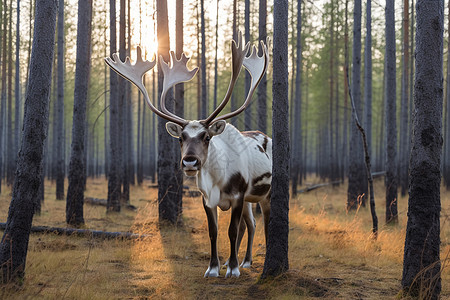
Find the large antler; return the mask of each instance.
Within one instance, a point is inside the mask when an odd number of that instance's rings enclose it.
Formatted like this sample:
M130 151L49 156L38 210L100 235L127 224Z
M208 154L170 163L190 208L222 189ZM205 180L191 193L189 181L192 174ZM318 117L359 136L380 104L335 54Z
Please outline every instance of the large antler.
M156 65L156 60L151 61L143 60L142 57L142 50L138 45L137 50L137 58L135 64L131 64L130 58L126 56L125 62L121 61L117 53L112 54L112 58L109 57L105 58L105 62L117 73L137 86L144 96L144 98L152 111L159 116L165 119L176 123L182 126L188 122L180 117L175 118L171 115L160 111L156 108L150 100L146 89L143 83L142 79L145 73L152 69Z
M262 52L263 52L261 57L258 56L256 46L252 46L252 51L250 56L244 58L243 65L251 75L252 79L251 85L247 96L242 106L238 109L234 111L216 118L213 122L220 120L228 119L235 116L239 114L247 108L251 101L254 92L264 75L268 67L269 63L269 53L267 44L270 40L267 40L266 44L261 40Z
M177 59L173 51L170 51L170 59L169 64L165 63L164 59L160 55L160 60L161 68L163 72L164 76L163 89L161 96L160 103L160 107L162 112L174 118L182 120L186 122L185 120L177 116L171 112L166 108L165 101L166 94L170 88L179 83L190 81L196 74L198 70L198 66L192 70L187 69L187 64L190 58L186 57L183 52L179 61Z
M212 122L223 109L226 105L231 97L234 87L242 67L243 62L248 51L250 46L249 42L243 47L242 33L240 31L238 34L238 39L237 43L233 39L231 43L232 57L232 77L226 94L224 98L221 103L208 118L203 121L207 124L213 123Z

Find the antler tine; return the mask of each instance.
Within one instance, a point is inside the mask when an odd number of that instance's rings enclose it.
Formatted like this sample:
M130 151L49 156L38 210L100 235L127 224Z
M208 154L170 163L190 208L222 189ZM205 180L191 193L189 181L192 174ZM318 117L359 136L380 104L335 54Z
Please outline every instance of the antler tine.
M159 116L167 120L172 121L179 124L185 124L186 121L182 122L178 119L176 119L163 113L156 108L150 100L146 89L143 83L142 79L145 73L152 69L156 65L156 60L148 61L142 59L142 50L138 45L137 50L137 58L135 64L133 65L128 57L126 57L125 62L121 61L117 53L113 53L111 58L109 57L105 58L105 62L117 73L137 86L144 96L144 98L152 111Z
M251 75L252 79L251 86L247 96L242 106L238 109L234 111L224 115L223 115L213 121L224 120L233 117L239 114L244 110L245 110L250 103L254 92L266 72L267 68L269 64L269 53L267 45L261 40L262 51L263 53L261 57L258 56L256 46L252 46L252 51L250 56L245 58L243 64L244 66ZM267 43L270 41L267 39Z
M190 71L187 67L187 63L189 62L190 58L183 53L182 54L180 60L177 59L174 52L170 50L170 59L169 64L165 63L164 59L160 55L161 68L163 72L164 76L163 89L161 96L160 103L160 107L162 112L174 118L182 120L186 123L188 122L183 119L169 111L166 107L165 101L166 95L169 89L175 85L179 83L190 81L194 77L198 70L198 66Z
M228 102L231 97L234 87L238 77L241 70L244 59L250 47L250 43L247 42L244 48L242 34L239 30L238 34L238 38L237 42L233 39L231 43L232 57L232 75L230 83L226 94L224 98L221 103L208 118L203 121L207 124L210 124L217 116L221 112Z

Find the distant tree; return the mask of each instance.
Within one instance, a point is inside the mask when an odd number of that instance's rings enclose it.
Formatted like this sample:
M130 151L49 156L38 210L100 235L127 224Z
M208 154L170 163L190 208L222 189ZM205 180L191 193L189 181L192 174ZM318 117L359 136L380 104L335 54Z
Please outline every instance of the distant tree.
M233 0L233 5L232 24L233 40L237 40L237 33L238 29L237 24L237 0ZM235 111L237 109L236 98L235 93L233 93L230 100L231 111ZM237 117L232 117L234 118L231 118L230 122L232 125L237 126Z
M258 130L263 131L261 132L267 133L267 79L265 73L258 86L257 94L258 100ZM259 35L258 40L263 41L267 40L267 0L259 0ZM261 54L262 50L261 45L259 45L259 51Z
M68 176L69 182L67 194L66 213L66 221L69 225L78 226L84 223L83 210L86 169L84 157L85 153L86 108L89 83L91 52L91 33L92 11L92 0L79 0L78 5L77 46L74 97L74 106L71 151Z
M440 168L443 141L441 132L443 89L443 61L444 1L432 1L418 0L416 6L416 39L414 103L415 111L414 117L412 145L410 160L410 174L408 212L408 218L404 251L402 286L406 293L421 299L439 299L441 287L440 238L440 181L441 177Z
M301 182L302 178L301 174L301 168L303 167L301 163L302 159L302 146L301 107L302 101L301 94L302 90L301 87L302 65L301 24L301 0L297 0L297 19L296 60L295 88L294 86L295 91L295 97L294 108L295 112L294 125L294 132L292 144L293 148L292 153L293 159L293 163L291 172L292 176L292 192L293 196L297 195L297 185Z
M13 9L12 0L10 0L9 4L8 33L8 70L7 105L7 119L6 142L7 149L6 154L7 158L6 163L6 179L8 185L12 185L14 182L15 158L14 147L13 132L14 134L12 119L13 114L12 101L12 76L13 72L12 69L13 63L12 56L13 52L12 47L12 15Z
M32 53L29 79L25 104L23 133L17 163L16 177L5 231L0 244L0 282L5 283L11 281L22 281L24 277L28 244L37 193L41 181L43 150L48 124L49 100L54 46L57 0L42 0L37 2Z
M137 124L137 181L138 185L142 185L143 181L143 156L142 154L144 150L142 146L142 142L144 138L144 129L141 135L141 127L144 128L145 126L145 114L142 115L142 123L141 120L141 106L142 100L141 93L142 92L138 91L138 110L137 117L138 115ZM139 1L139 44L142 45L142 1ZM145 104L143 110L145 113ZM145 86L145 79L144 84Z
M206 49L205 18L204 0L200 0L201 8L200 7L201 27L201 101L200 99L201 106L201 110L200 119L203 119L207 117L207 89L206 66Z
M397 165L397 143L396 108L396 63L395 28L394 0L388 0L386 3L386 29L385 33L386 39L386 49L385 53L386 61L385 89L386 131L387 138L386 149L386 162L385 166L386 170L385 184L386 188L386 223L398 223L397 202L397 176L398 172Z
M58 12L57 31L57 82L57 121L56 119L57 127L53 130L57 130L57 138L56 145L57 143L56 156L57 160L56 165L56 199L60 200L64 200L64 189L65 169L64 146L65 144L64 133L64 73L65 69L64 54L64 0L59 0Z
M352 122L350 126L350 144L349 157L347 209L356 209L360 203L357 201L360 196L361 199L361 204L364 205L368 189L367 177L366 177L361 136L354 122ZM361 116L361 85L360 87L361 73L361 0L355 0L354 12L353 47L353 52L351 91L357 115Z
M349 88L347 80L345 81L344 88L344 104L343 129L342 152L342 164L343 166L341 172L341 180L343 181L346 173L347 175L348 169L348 127L349 123L348 116L348 97L349 93L348 92ZM344 72L347 72L347 68L345 67L349 65L348 58L348 0L345 0L345 14L344 37Z
M288 86L288 0L282 0L274 2L273 69L273 99L278 99L272 103L273 113L272 129L273 133L273 156L271 206L270 218L268 232L267 250L262 277L275 276L288 270L289 268L288 256L289 212L289 168L290 156L289 149Z
M372 158L372 90L372 27L371 0L367 0L366 5L366 32L364 54L364 119L364 127L366 134L369 154Z
M14 136L13 160L14 168L16 167L16 158L20 141L20 128L21 130L20 121L21 94L20 77L20 24L21 26L20 19L20 0L17 0L16 17L16 34L15 57L15 101Z
M213 100L213 104L214 110L217 106L217 81L219 76L218 73L218 51L219 47L218 43L218 39L219 33L218 35L219 19L219 0L217 0L216 5L216 16L215 37L215 46L214 67L214 89Z
M126 172L126 164L124 142L124 131L126 111L125 104L126 106L126 95L127 97L126 88L127 84L125 79L121 76L117 76L118 84L117 88L118 114L118 144L117 148L118 154L117 159L118 157L117 163L119 167L118 171L120 175L119 179L120 185L120 200L123 201L123 190L122 190L125 180L128 180ZM119 0L119 57L121 61L125 61L126 57L126 0Z
M447 46L447 72L446 79L445 112L444 142L443 161L443 177L444 183L447 189L450 190L450 31L448 31ZM448 7L450 13L450 1ZM448 14L448 17L450 21L450 14Z
M1 0L0 1L2 4L2 15L3 22L2 35L2 72L1 81L2 85L1 89L0 118L0 193L1 191L1 182L3 177L4 171L3 165L6 158L4 156L4 149L6 145L3 144L5 127L4 122L6 105L7 89L6 87L7 83L7 76L6 78L7 73L6 68L7 51L6 49L7 45L7 41L6 34L8 21L8 11L6 8L6 0L4 0L5 5L3 7L3 1Z
M120 138L119 147L121 155L121 175L122 187L121 200L125 203L129 202L129 160L129 141L128 139L129 133L127 132L128 128L128 122L130 102L130 95L129 91L130 87L130 83L122 77L119 76L119 118ZM129 54L129 46L127 49L127 20L126 16L127 6L127 0L120 0L119 35L119 54L121 61L125 61L127 54Z
M409 47L409 0L403 0L403 6L402 35L403 39L402 44L402 64L401 83L400 120L399 157L398 172L399 182L401 189L401 195L405 196L408 188L408 165L409 149L410 143L408 139L409 127L408 123L409 108L408 110L409 102L409 94L408 96L409 88Z
M119 163L120 162L119 143L119 120L118 109L119 111L118 102L118 77L116 72L111 69L109 73L110 77L109 88L110 86L110 127L109 131L110 135L110 158L112 163L110 164L108 176L108 188L107 207L107 211L112 211L119 212L121 209L121 205L120 200L121 192L120 171L121 167ZM116 35L116 0L110 0L110 47L110 55L116 52L117 48L116 47L117 40Z
M250 0L245 0L245 8L244 12L245 20L245 33L244 31L245 38L245 42L251 42L250 27ZM251 130L252 128L252 106L249 106L244 112L244 129L247 130ZM245 95L247 95L250 88L251 82L251 75L247 72L245 72Z

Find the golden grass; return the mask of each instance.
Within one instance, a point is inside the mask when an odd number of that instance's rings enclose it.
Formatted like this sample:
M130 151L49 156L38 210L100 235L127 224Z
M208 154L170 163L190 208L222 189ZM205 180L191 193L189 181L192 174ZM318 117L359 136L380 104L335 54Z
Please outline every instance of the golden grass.
M371 220L369 208L349 212L345 211L346 187L326 187L301 195L290 201L290 240L289 249L290 271L274 280L259 284L258 280L264 266L265 244L261 216L256 216L257 225L253 251L254 262L251 269L241 269L241 277L237 279L224 279L225 269L221 269L221 277L204 279L203 275L209 263L209 242L206 218L199 198L185 198L183 202L183 226L158 226L157 191L146 182L143 187L131 187L131 203L139 208L136 212L124 209L119 214L106 214L105 207L85 205L86 228L111 231L129 231L148 234L146 238L138 241L98 240L85 237L32 234L30 241L27 262L25 283L20 287L7 287L0 291L0 298L5 299L265 299L322 299L394 299L399 292L402 272L403 248L406 223L407 199L399 198L399 226L384 226L384 189L382 181L375 181L375 192L379 225L379 235L376 241L370 238ZM442 207L441 246L444 269L442 275L442 299L450 299L450 269L448 265L448 254L450 250L450 194L443 189L441 197ZM65 226L65 201L55 201L55 185L46 181L46 198L41 215L34 217L33 225ZM222 264L229 257L229 245L227 231L230 212L219 212L219 253ZM105 179L90 179L85 196L105 198L107 185ZM5 222L11 194L4 186L0 200L0 222ZM246 244L246 235L239 254L242 260Z

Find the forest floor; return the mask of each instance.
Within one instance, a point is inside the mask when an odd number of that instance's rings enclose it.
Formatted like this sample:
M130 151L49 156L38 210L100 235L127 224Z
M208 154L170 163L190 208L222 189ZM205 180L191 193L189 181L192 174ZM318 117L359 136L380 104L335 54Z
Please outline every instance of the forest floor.
M221 270L219 278L202 278L209 262L209 242L206 217L199 197L193 198L185 197L183 201L183 226L158 226L157 190L149 181L140 187L136 186L131 188L131 203L137 207L137 211L123 209L121 213L106 214L106 207L85 204L84 213L87 229L111 231L131 231L149 236L135 241L93 239L87 236L59 236L52 234L32 234L30 239L25 280L22 286L9 286L0 290L0 299L324 299L399 299L407 209L407 198L399 198L399 224L395 226L384 226L384 187L381 179L375 181L375 193L379 223L379 236L375 242L371 237L371 217L368 207L362 207L357 211L346 212L346 186L333 187L329 186L301 194L290 201L289 271L275 279L259 283L264 263L265 247L263 228L261 216L256 215L257 224L253 252L253 266L249 269L241 269L241 278L224 279L225 269ZM450 299L450 268L449 263L450 241L450 193L443 189L441 194L442 210L441 217L442 299ZM34 217L33 225L65 227L65 201L55 201L55 184L47 180L42 213ZM223 264L229 255L229 243L227 233L230 211L219 213L219 254ZM103 179L89 179L85 197L105 198L107 193L107 182ZM6 222L11 193L9 187L3 187L0 199L0 222ZM245 235L239 256L241 260L246 246ZM310 178L308 182L313 183L314 179Z

